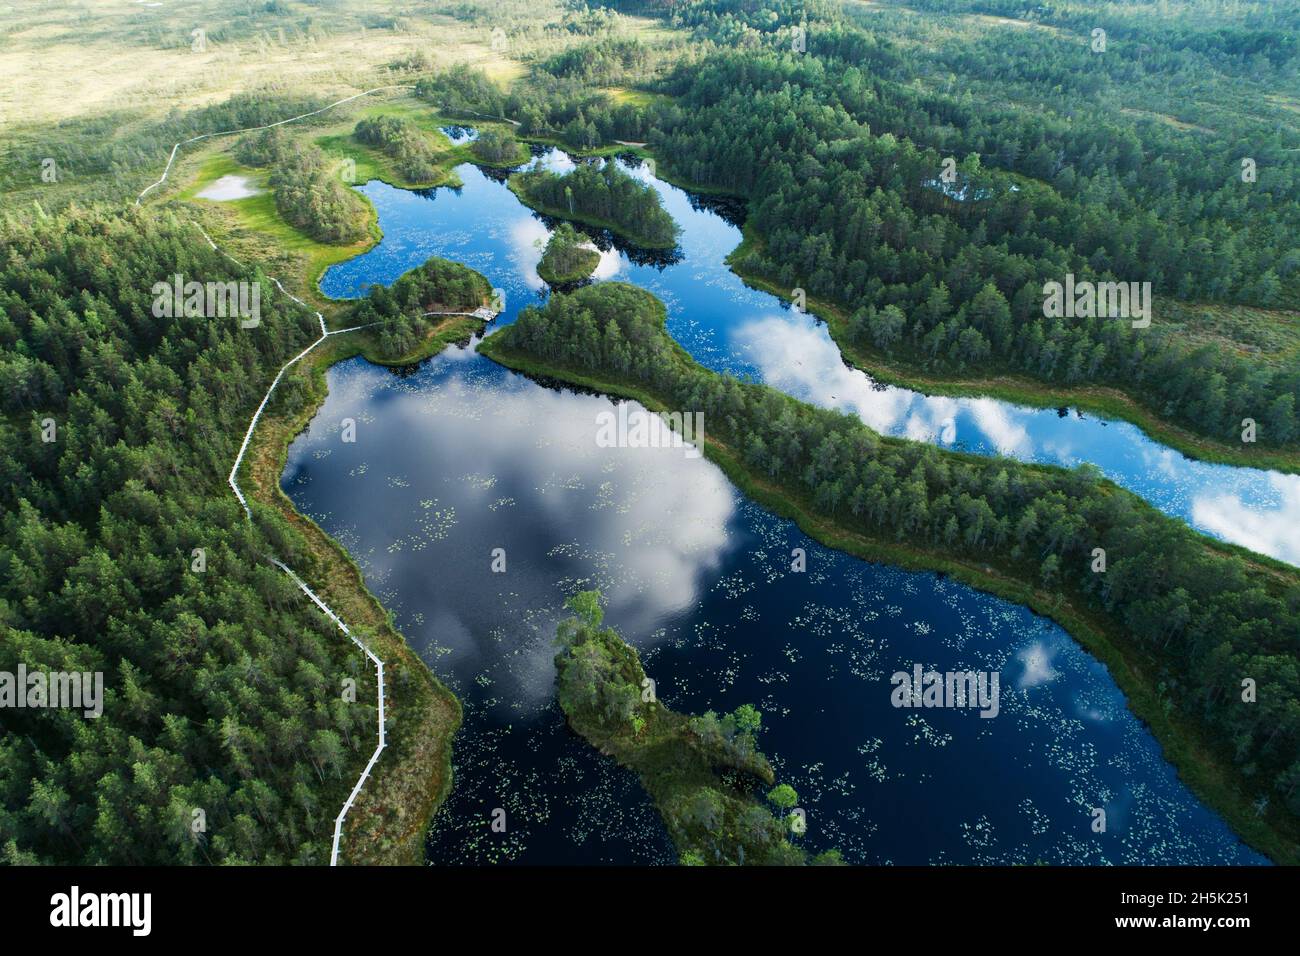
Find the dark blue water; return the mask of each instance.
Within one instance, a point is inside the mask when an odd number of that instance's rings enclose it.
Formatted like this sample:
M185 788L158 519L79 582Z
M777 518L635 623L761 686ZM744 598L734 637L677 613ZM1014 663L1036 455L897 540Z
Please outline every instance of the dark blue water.
M802 400L855 413L878 431L983 454L1004 454L1030 461L1069 466L1091 461L1110 479L1204 532L1292 563L1300 564L1300 476L1198 462L1153 441L1129 422L1103 420L1071 410L1034 409L989 398L945 398L882 385L846 365L823 324L782 304L775 296L748 287L725 266L725 257L741 240L735 221L688 193L652 177L643 165L628 167L656 188L684 233L674 262L620 248L597 236L606 247L595 278L629 281L655 292L667 305L669 330L703 365L735 375L750 375ZM457 169L463 188L409 192L375 181L360 188L377 208L385 239L368 253L330 268L321 281L323 292L341 298L356 296L370 283L387 283L435 254L475 267L505 292L507 309L498 321L511 322L519 308L547 294L535 270L548 234L546 224L521 204L502 182L505 174L465 165ZM560 171L573 167L570 158L550 149L535 160Z
M609 598L608 618L640 651L662 701L681 711L728 710L750 701L764 712L760 743L807 813L809 849L840 848L853 863L1260 863L1182 785L1105 671L1056 626L1015 605L933 575L869 564L818 546L790 524L747 502L712 464L675 449L599 448L594 441L596 416L611 400L543 387L454 346L405 376L353 359L329 370L329 397L307 431L291 446L282 485L297 506L343 543L414 648L465 703L465 725L454 746L455 786L428 842L431 863L666 863L674 858L661 824L633 777L568 732L553 701L553 634L566 595L596 586ZM1000 712L988 720L971 710L893 708L889 675L918 663L927 669L999 671ZM356 443L339 440L344 418L356 420ZM1106 833L1092 832L1093 808L1107 811ZM507 811L504 835L488 827L497 808ZM806 572L791 570L796 547L806 551ZM504 548L505 572L492 571L492 553Z

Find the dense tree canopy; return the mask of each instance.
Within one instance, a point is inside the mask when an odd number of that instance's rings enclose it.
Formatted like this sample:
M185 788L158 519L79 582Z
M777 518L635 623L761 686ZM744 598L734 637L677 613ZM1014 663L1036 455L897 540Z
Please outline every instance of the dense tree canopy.
M373 675L364 658L267 558L270 553L302 566L302 541L272 510L250 524L224 481L249 420L279 366L320 334L314 317L263 282L260 325L245 330L237 318L154 317L151 286L178 273L198 281L263 281L212 250L192 226L138 209L126 216L77 213L4 231L5 262L0 272L0 376L6 383L0 429L0 623L6 668L103 671L106 698L102 717L85 719L79 711L0 708L0 853L11 860L90 863L327 862L334 816L373 746L376 723ZM356 680L356 704L342 695L344 678ZM206 830L194 832L195 810L202 811ZM47 418L55 424L52 441L42 440Z
M505 164L518 162L521 158L526 158L527 153L513 136L499 129L490 128L482 131L472 144L471 150L476 157L485 163L496 164Z
M651 247L673 247L681 230L663 206L658 193L623 170L613 160L601 163L580 163L572 172L561 175L539 168L516 174L511 180L526 201L545 212L606 226L640 244Z
M433 258L402 276L390 287L375 285L369 287L367 296L356 303L347 320L347 326L376 326L372 333L378 341L380 358L397 359L412 353L446 317L443 313L471 312L485 304L490 292L487 282L481 275L458 263Z
M278 127L242 138L236 146L236 155L249 166L271 166L270 180L277 209L285 220L318 241L342 244L358 241L367 235L370 220L368 207L333 171L323 152L315 145L292 138Z
M400 117L380 115L371 119L363 119L355 126L354 134L358 141L380 149L394 160L397 171L409 183L431 183L437 178L436 155L431 139L413 123Z
M600 255L587 237L580 233L569 223L563 222L558 224L548 240L537 268L539 276L551 285L571 283L588 278L600 260Z
M941 21L880 7L862 15L850 5L777 1L664 3L615 3L623 11L659 15L694 30L699 42L666 65L628 39L594 41L541 62L527 80L504 93L481 75L463 69L426 80L426 95L523 121L524 131L560 136L581 149L618 139L647 140L672 171L694 183L748 195L756 244L737 268L835 303L852 317L841 333L848 343L943 374L1009 372L1064 386L1104 384L1122 389L1162 417L1226 443L1239 443L1244 420L1255 421L1260 444L1293 447L1300 439L1300 375L1292 317L1248 312L1226 324L1220 312L1191 303L1294 309L1300 299L1300 155L1292 148L1272 91L1296 90L1297 47L1287 14L1258 7L1235 16L1203 0L1182 0L1186 15L1108 4L1029 6L1002 0L929 0L922 6ZM1081 280L1150 283L1156 298L1152 326L1134 329L1124 318L1050 316L1044 308L1044 283ZM634 108L580 80L644 84L672 95ZM1179 89L1193 89L1206 127L1180 120ZM1110 29L1108 53L1096 55L1088 42L1099 19ZM1271 121L1238 109L1244 89L1278 118ZM979 16L1019 18L996 30ZM795 51L793 28L802 29L803 52Z

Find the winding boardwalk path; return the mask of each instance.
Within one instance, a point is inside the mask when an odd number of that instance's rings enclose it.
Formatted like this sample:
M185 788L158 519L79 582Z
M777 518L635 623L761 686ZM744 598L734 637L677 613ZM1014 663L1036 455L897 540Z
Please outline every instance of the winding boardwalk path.
M342 619L290 568L275 556L268 556L271 562L285 572L304 593L375 665L377 680L377 699L379 720L377 745L335 821L330 862L330 866L337 866L343 825L347 814L386 745L384 663L376 654L353 634ZM306 348L288 361L278 371L252 418L245 434L228 478L228 483L244 510L248 521L252 522L252 512L247 500L239 486L237 476L257 425L275 389L285 372L331 335L353 330L328 331L323 315L315 310L315 315L320 324L321 335ZM200 226L193 224L211 248L244 269L243 263L221 250ZM305 308L309 308L303 301L287 291L275 277L268 276L282 293Z
M384 662L353 634L343 620L290 568L274 556L268 556L269 561L286 573L303 592L375 665L377 681L378 733L377 745L336 819L334 828L330 865L337 867L343 826L350 810L386 745ZM288 369L307 355L329 337L382 324L378 322L330 331L321 312L312 310L307 303L287 291L278 279L268 275L268 279L288 298L313 313L319 322L321 333L319 337L280 368L250 421L228 478L228 483L244 510L248 521L252 521L251 508L238 483L238 473L257 425L275 389ZM404 85L391 85L371 89L333 102L319 109L266 125L201 134L178 142L173 146L162 176L139 193L135 202L138 207L148 193L165 183L181 148L191 143L217 137L264 130L292 123L327 111L341 105L378 92L398 90L409 92L415 88ZM471 312L439 311L426 312L421 315L472 316L489 322L497 313L493 308L481 307ZM210 247L242 269L248 267L219 247L197 223L192 223ZM519 121L507 120L517 127Z
M268 556L269 560L288 575L303 592L375 665L377 681L378 733L377 745L335 821L330 865L337 867L343 826L347 815L386 745L384 663L376 654L353 634L343 620L290 568L274 556ZM244 510L248 521L252 520L251 508L238 483L238 474L258 423L276 388L286 371L329 337L384 324L376 322L329 331L322 313L313 311L320 325L321 335L279 369L250 422L228 477L228 483ZM487 307L481 307L473 312L445 311L426 312L421 315L471 316L488 322L498 313ZM242 268L246 266L220 248L198 224L193 224L212 249ZM308 309L308 304L287 291L276 277L267 276L286 297Z
M146 187L137 197L135 205L139 206L146 195L166 181L180 148L191 143L211 138L242 133L260 131L284 125L322 113L346 103L377 92L394 90L413 91L414 87L402 85L391 85L371 89L336 101L316 110L273 123L261 126L220 131L198 135L178 142L174 145L163 173L159 180Z

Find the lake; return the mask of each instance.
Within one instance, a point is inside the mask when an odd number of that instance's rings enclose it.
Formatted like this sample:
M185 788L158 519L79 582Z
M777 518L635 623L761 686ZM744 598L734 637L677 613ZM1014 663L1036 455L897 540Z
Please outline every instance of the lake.
M615 406L608 398L545 387L455 346L415 368L393 371L354 359L331 368L324 407L292 445L282 482L293 501L346 547L417 652L465 703L465 725L454 746L455 784L427 842L431 863L670 863L675 858L657 814L633 777L568 731L553 698L553 634L567 594L598 586L609 601L607 620L637 647L664 703L681 711L730 710L747 701L764 711L760 745L807 812L809 849L839 848L853 863L1261 863L1182 784L1105 670L1057 626L1016 605L936 575L870 564L819 546L793 526L747 501L710 462L671 448L598 448L595 416ZM854 401L853 409L882 430L993 453L1007 434L990 425L992 412L959 400L942 419L934 398L869 386L862 397L824 377L846 367L823 356L825 328L731 277L721 260L739 238L734 211L655 182L685 233L677 256L648 257L597 236L605 250L597 276L642 284L669 304L669 329L702 363L755 376L793 393L820 383L826 402ZM460 166L463 189L404 192L374 182L360 188L377 206L385 239L371 251L328 270L320 285L330 295L350 297L437 254L470 265L506 292L505 322L547 293L535 272L547 229L490 173ZM972 709L910 709L891 706L891 673L924 669L997 671L1002 679L999 713L988 720ZM1027 433L1021 456L1040 461L1104 428L1103 447L1131 426L992 403L996 412ZM1263 519L1286 498L1267 498L1248 470L1226 468L1216 490ZM1194 520L1195 470L1185 470L1163 506ZM356 420L356 443L339 439L344 418ZM537 159L562 170L569 159L550 150ZM823 370L806 380L790 371L806 361ZM488 827L497 808L506 810L506 833ZM504 549L505 571L492 571L493 549ZM1129 458L1120 454L1101 467L1122 472ZM1097 809L1105 810L1106 832L1093 831ZM793 570L795 549L803 549L807 570ZM1195 465L1175 454L1174 470Z

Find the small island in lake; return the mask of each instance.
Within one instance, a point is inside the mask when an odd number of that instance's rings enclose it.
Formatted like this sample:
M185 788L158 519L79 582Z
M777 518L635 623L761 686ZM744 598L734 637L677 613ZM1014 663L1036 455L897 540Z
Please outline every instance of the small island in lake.
M587 238L568 223L560 223L550 237L537 268L538 275L551 286L572 284L588 278L599 264L600 254Z
M470 150L478 162L494 166L512 166L526 162L528 158L528 149L507 132L491 128L481 130L480 136L471 143Z

